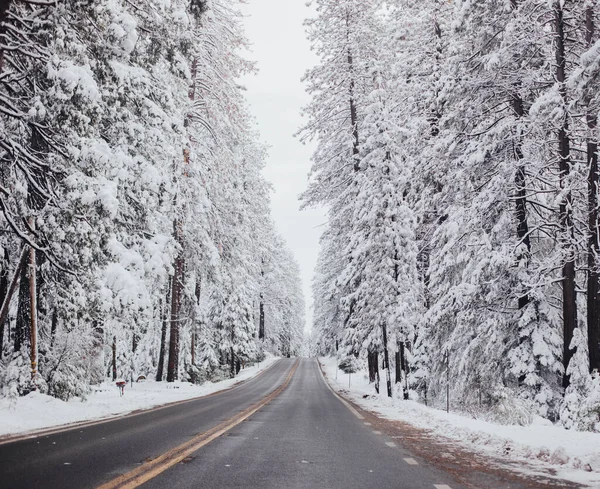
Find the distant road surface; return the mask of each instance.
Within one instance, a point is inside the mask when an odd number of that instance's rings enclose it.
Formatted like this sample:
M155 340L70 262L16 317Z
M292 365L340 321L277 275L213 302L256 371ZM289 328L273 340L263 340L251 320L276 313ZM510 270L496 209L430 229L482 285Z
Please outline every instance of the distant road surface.
M407 449L410 443L388 438L373 429L360 414L337 398L324 382L315 359L284 359L254 378L228 391L195 400L121 419L0 445L0 489L114 489L118 488L193 489L258 488L281 489L466 489L447 473L414 459Z

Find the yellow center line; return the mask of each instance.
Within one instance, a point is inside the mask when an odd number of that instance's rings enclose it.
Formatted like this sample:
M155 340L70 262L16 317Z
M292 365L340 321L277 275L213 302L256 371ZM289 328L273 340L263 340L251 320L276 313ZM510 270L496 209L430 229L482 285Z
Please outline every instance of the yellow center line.
M96 488L98 489L133 489L154 478L169 468L178 463L193 453L233 428L254 414L282 393L288 385L298 366L299 362L297 359L292 368L282 384L270 394L238 414L207 431L196 436L185 443L174 448L154 459Z

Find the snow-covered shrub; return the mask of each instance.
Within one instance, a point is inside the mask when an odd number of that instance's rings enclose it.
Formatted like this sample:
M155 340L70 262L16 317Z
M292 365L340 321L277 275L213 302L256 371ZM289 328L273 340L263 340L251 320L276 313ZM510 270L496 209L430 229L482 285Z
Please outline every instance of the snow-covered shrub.
M577 328L574 332L571 348L576 350L567 371L570 376L570 384L565 393L560 413L560 421L566 428L579 430L596 431L600 432L600 375L596 372L591 376L588 371L587 342L581 329Z
M22 352L16 352L13 356L4 369L0 373L0 385L2 385L2 395L14 399L18 397L26 395L37 388L42 392L46 392L46 384L43 378L39 376L36 380L36 386L32 385L31 372L31 367L28 356Z
M340 360L338 366L343 372L349 374L358 372L359 367L357 359L351 355Z
M94 345L92 340L93 336L79 330L67 331L60 329L56 333L54 346L43 359L40 365L40 372L48 386L48 394L66 401L73 397L85 398L90 393L93 373L96 367L98 347Z
M531 404L526 402L519 398L513 390L505 388L503 389L497 389L491 397L493 400L489 410L486 414L487 418L496 423L507 425L516 425L527 426L531 424L534 416Z

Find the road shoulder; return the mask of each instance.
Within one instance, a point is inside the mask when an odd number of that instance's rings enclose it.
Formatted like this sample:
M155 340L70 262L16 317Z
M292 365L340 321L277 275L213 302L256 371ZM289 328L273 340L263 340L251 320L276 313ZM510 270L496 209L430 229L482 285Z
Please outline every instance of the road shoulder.
M378 404L373 401L377 396L360 397L366 395L359 389L347 388L348 376L338 373L337 381L335 372L328 363L324 365L319 358L319 365L325 381L331 389L361 417L374 430L383 434L414 454L414 458L425 464L431 464L451 474L467 487L478 489L526 489L530 488L545 489L560 487L571 489L586 487L598 487L597 474L579 473L579 480L567 480L551 465L539 460L530 460L511 456L509 444L507 452L498 455L481 451L467 441L463 442L446 436L433 429L428 429L411 423L406 418L406 413L399 419L395 419L392 408L378 409ZM358 378L359 374L352 375L357 384ZM400 404L395 409L402 409Z

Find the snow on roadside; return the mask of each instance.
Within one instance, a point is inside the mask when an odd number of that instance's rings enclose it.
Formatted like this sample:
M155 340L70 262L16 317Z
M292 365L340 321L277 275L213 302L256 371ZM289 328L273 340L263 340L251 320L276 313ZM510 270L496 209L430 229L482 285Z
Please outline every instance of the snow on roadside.
M376 395L373 385L368 383L367 373L361 372L351 375L349 388L349 376L337 368L335 358L318 358L330 384L336 391L341 392L358 405L385 418L406 422L414 426L432 431L436 434L450 439L466 448L514 462L523 462L523 471L531 471L532 467L550 468L556 471L556 477L592 487L600 488L600 434L567 430L541 418L536 418L530 426L501 425L427 407L417 402L387 397L385 393L385 381L382 377L380 395Z
M231 387L256 375L270 366L279 359L276 357L267 357L263 362L243 369L236 378L200 385L183 382L166 383L148 380L137 383L127 383L124 389L124 396L120 396L118 387L111 381L94 387L94 392L84 400L73 399L66 402L47 395L33 392L23 397L15 399L0 397L0 436L19 434L74 423L108 418L158 406L169 403L208 395Z

